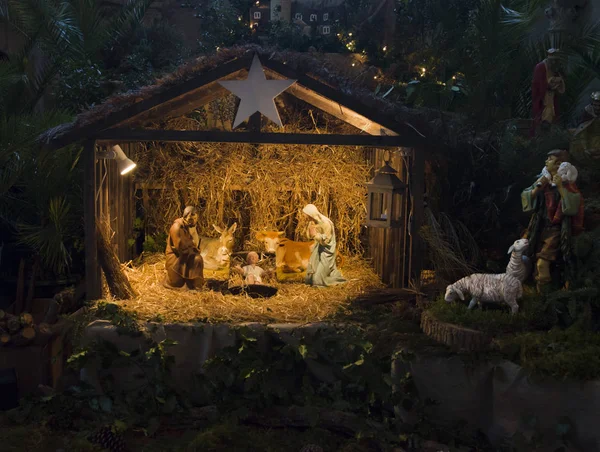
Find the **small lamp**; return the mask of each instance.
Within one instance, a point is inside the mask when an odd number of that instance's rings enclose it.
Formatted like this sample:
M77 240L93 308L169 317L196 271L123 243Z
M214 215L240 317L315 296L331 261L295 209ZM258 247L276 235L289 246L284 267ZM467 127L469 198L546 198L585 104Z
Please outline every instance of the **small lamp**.
M111 150L103 152L98 152L98 158L109 159L115 159L117 162L117 167L120 174L124 175L130 172L138 165L127 157L122 149L119 145L115 145L111 147Z
M368 193L366 226L385 228L397 228L402 226L402 221L403 198L406 186L396 175L397 171L391 166L389 161L386 161L384 166L378 170L374 178L367 183Z

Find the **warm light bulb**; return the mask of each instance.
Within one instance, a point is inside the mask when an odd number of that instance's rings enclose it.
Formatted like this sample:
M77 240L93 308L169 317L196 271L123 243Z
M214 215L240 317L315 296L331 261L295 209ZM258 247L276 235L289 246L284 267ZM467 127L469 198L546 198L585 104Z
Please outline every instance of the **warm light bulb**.
M355 63L352 63L353 68L355 65Z
M452 76L452 79L455 80L456 80L456 76Z
M377 76L372 77L375 79L377 79Z
M384 53L387 49L387 46L384 46L383 49Z
M350 37L353 35L351 31L349 34Z
M124 175L130 172L138 165L134 164L136 163L130 162L128 166L121 170L120 174L123 175Z

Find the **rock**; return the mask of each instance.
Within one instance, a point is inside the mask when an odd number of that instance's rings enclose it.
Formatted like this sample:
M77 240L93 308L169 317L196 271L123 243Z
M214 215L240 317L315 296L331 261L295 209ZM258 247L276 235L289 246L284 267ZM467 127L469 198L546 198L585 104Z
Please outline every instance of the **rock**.
M527 433L527 421L535 418L535 431L544 437L555 438L557 426L562 418L568 418L575 427L571 434L575 443L587 452L600 451L600 432L596 427L600 402L600 381L580 382L555 380L551 378L533 380L520 366L506 360L499 360L466 364L460 356L438 356L418 351L414 360L407 362L397 359L392 360L392 380L397 386L406 372L410 372L420 400L433 399L438 403L425 412L433 422L450 425L464 419L472 429L478 428L488 437L492 444L498 447L506 439L518 432ZM398 406L395 410L397 416L403 420L410 414Z

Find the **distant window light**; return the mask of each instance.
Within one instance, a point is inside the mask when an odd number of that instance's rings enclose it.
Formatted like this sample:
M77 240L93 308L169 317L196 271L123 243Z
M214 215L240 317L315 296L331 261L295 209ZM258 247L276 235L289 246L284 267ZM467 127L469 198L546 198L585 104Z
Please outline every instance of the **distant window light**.
M258 19L257 20L261 19L261 12L259 11L255 11L253 14L254 19Z
M328 21L329 19L329 15L328 13L324 13L323 16L323 21Z
M298 20L302 20L302 14L300 13L296 13L295 15L295 19Z
M322 34L330 34L330 26L323 26L322 29Z
M315 14L311 14L310 17L310 21L312 22L317 21L317 15Z

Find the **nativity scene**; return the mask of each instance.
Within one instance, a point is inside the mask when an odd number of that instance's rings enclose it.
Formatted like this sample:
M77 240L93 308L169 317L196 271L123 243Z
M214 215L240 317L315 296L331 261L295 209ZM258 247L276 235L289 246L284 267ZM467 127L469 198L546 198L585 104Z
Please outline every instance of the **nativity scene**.
M15 425L19 441L9 450L93 450L168 450L402 451L431 452L455 450L593 451L600 442L596 419L600 373L600 105L596 51L599 33L591 1L552 1L546 10L519 2L451 2L440 10L431 2L324 2L182 2L167 18L168 2L127 1L114 19L93 2L7 2L0 16L25 43L23 51L0 54L0 149L0 438ZM174 18L196 21L189 39L180 42L165 24ZM100 37L81 18L93 18L102 10ZM543 33L544 15L552 27Z

